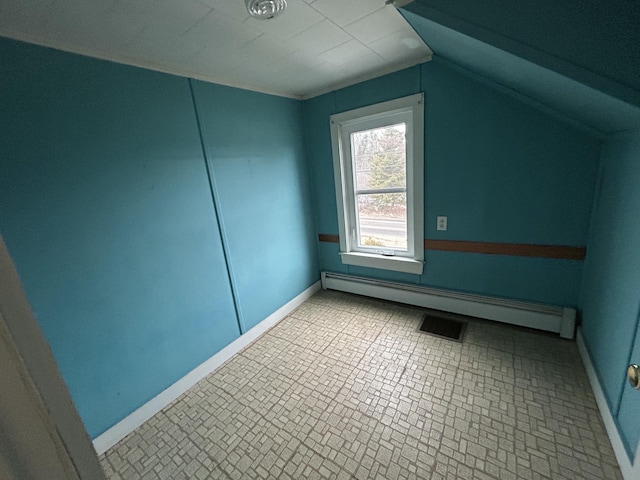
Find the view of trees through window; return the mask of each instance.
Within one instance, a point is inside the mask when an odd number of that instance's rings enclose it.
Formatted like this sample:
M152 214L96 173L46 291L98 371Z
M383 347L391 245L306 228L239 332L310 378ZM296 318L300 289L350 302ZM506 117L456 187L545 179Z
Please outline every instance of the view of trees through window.
M402 123L378 128L351 133L351 146L356 196L356 210L359 245L401 250L407 250L406 139L406 125Z

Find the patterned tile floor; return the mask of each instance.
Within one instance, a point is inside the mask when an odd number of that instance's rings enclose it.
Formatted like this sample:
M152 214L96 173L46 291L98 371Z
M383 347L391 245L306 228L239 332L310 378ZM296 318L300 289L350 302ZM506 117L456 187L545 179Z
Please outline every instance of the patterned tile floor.
M267 479L380 479L622 479L598 411L574 342L487 321L470 321L462 344L418 332L422 310L335 292L321 291L258 340L106 453L100 460L110 479Z

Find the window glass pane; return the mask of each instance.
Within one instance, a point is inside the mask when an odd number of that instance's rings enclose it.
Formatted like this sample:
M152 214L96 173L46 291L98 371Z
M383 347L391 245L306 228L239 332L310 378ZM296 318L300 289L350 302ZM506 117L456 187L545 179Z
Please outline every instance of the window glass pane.
M380 128L355 132L351 134L351 144L355 185L357 191L365 190L391 188L406 188L406 139L405 135L406 127L405 122Z
M358 238L360 247L378 247L396 250L407 250L407 224L406 193L386 193L382 194L363 194L357 196Z

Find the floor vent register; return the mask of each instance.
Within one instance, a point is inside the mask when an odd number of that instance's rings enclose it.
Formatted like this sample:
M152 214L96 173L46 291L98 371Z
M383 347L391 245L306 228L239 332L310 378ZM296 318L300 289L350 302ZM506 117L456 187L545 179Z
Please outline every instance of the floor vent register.
M462 342L467 323L458 319L456 319L454 315L444 312L434 311L428 311L424 316L420 327L420 331L439 337L455 341Z

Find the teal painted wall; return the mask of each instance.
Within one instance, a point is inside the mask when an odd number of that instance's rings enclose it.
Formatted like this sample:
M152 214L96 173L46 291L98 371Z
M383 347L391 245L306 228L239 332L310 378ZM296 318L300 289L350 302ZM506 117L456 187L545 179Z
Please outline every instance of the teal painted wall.
M425 95L425 236L429 239L438 239L582 246L586 244L600 148L599 141L497 89L461 69L442 61L434 61L309 100L304 103L308 153L312 170L316 222L320 233L334 234L338 233L328 116L335 113L423 91ZM458 290L561 305L578 305L582 262L572 261L427 251L423 276L398 275L372 269L358 269L340 265L337 244L321 244L319 248L322 269L360 274ZM449 229L445 232L435 231L437 215L448 215Z
M620 408L621 395L630 389L625 382L627 365L632 360L640 364L640 358L629 358L637 328L640 305L640 251L638 247L640 230L640 132L611 137L603 151L599 181L593 212L593 226L588 246L581 300L583 337L612 413L616 417L620 409L620 430L630 453L634 452L640 433L640 414L632 418L628 411ZM640 413L640 405L635 391L635 399L629 401L634 407L636 413Z
M637 454L637 450L640 440L640 405L639 392L631 387L627 382L625 382L621 397L617 420L621 435L629 456L632 460ZM634 346L631 352L629 363L640 364L640 315L636 327L636 333L634 341Z
M94 438L200 364L240 335L222 241L228 242L240 308L249 327L284 304L319 278L314 234L301 218L309 216L310 202L299 131L300 102L196 83L206 121L226 119L225 138L214 134L206 136L214 176L218 175L220 210L225 230L219 230L188 79L167 75L0 39L0 132L0 230L15 261L28 298L90 435ZM259 220L268 202L276 202L278 213ZM231 136L229 130L241 124L252 136ZM245 277L252 268L260 282L248 284ZM274 119L273 128L264 126L264 119ZM265 147L259 154L252 144Z
M244 330L251 328L317 280L319 276L314 222L309 193L309 173L305 156L301 102L202 82L195 82L195 92L207 151L219 201L220 220L228 247L230 268L235 285Z

